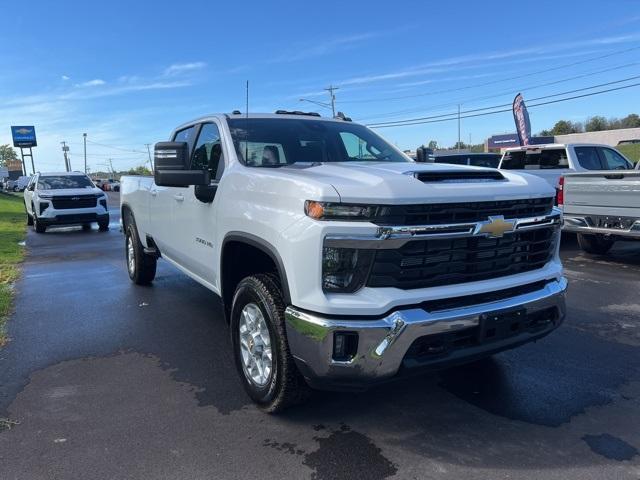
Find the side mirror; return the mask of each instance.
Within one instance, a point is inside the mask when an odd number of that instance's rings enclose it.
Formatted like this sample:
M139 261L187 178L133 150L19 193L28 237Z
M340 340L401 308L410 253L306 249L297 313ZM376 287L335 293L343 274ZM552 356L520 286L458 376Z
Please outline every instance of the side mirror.
M188 144L185 142L158 142L154 148L154 178L156 185L160 186L179 187L186 187L192 185L209 185L210 181L210 173L206 170L190 170L190 162Z

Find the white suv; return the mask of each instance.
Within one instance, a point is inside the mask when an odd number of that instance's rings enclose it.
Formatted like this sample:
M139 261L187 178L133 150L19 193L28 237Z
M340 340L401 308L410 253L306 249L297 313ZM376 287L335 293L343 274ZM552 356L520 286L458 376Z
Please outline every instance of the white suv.
M24 193L24 199L28 225L33 225L36 232L45 233L47 226L80 224L87 229L93 221L98 223L100 231L108 231L109 219L107 197L100 189L95 186L88 176L80 172L66 172L62 173L38 173L32 177Z

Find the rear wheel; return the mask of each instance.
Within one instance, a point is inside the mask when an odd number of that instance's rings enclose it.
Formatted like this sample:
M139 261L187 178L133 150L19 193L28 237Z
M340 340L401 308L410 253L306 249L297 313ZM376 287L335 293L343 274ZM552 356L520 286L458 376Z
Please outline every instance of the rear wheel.
M32 226L33 224L33 217L28 212L25 207L25 211L27 218L27 224L28 226ZM32 206L32 210L33 212L33 208Z
M231 312L231 331L235 362L244 387L251 398L265 411L271 413L279 412L290 406L303 402L309 395L310 389L299 372L290 353L285 330L283 295L277 279L271 275L259 274L247 277L240 282L234 295Z
M581 249L587 253L600 255L605 254L609 251L615 242L615 240L606 237L602 235L596 235L582 234L578 233L577 236L578 243Z
M153 256L145 254L143 247L138 237L135 225L132 222L127 225L126 232L125 249L127 268L130 279L135 283L139 285L147 285L152 282L155 277L156 271L157 259Z

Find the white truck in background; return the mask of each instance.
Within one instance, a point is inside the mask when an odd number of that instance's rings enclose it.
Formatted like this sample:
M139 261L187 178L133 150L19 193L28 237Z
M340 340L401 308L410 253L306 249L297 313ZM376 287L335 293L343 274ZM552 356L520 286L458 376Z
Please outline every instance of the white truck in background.
M554 188L558 188L561 177L570 173L609 170L626 170L633 169L634 165L619 152L610 146L597 144L545 144L543 145L531 145L506 149L498 167L499 169L514 171L531 174L544 179Z
M632 171L620 170L571 174L564 177L560 200L563 205L565 219L564 230L577 233L579 245L585 252L593 254L606 254L617 240L640 240L640 171L636 169Z
M561 212L553 206L555 190L538 177L491 169L442 164L418 164L367 128L342 118L327 119L315 114L279 111L274 114L214 114L185 124L174 130L170 141L155 145L155 177L122 176L121 205L129 277L138 285L152 282L158 258L166 260L222 298L239 376L250 397L266 411L275 412L304 399L310 388L357 390L404 374L466 363L543 337L559 326L564 318L566 282L559 256Z

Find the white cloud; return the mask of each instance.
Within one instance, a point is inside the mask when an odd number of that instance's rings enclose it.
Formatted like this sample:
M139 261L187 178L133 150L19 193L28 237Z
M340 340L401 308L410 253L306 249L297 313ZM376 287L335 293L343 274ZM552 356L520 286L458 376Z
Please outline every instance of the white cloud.
M163 74L165 76L173 76L182 74L186 72L202 69L206 67L206 63L201 61L196 62L184 63L177 64L173 64L166 68Z
M62 80L66 81L70 80L70 77L66 75L62 75L61 78Z
M104 80L100 79L93 79L82 83L76 84L75 85L76 87L80 87L82 88L87 87L91 87L105 85L106 83Z

